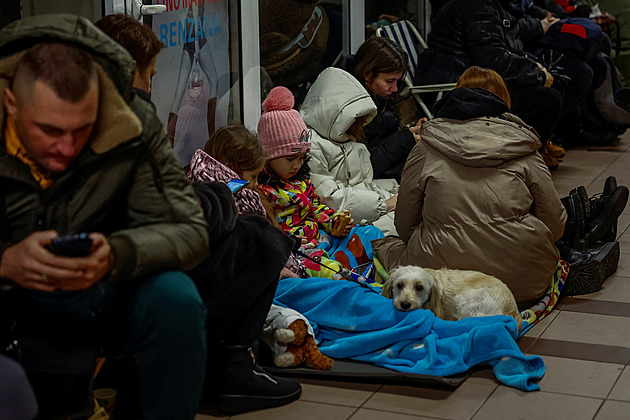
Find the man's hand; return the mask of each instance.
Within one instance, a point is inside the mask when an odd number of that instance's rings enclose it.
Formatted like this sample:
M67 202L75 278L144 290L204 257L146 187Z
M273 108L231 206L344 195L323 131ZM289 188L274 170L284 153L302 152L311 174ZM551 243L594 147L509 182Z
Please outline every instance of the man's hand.
M386 200L387 210L388 212L394 210L396 207L397 200L398 194L396 194Z
M52 283L58 290L81 290L89 287L107 275L113 263L113 255L109 244L106 237L100 233L92 233L88 236L92 239L92 249L91 254L85 257L56 257L54 262L60 266L73 272L73 275L66 277L53 278Z
M3 252L0 264L0 277L11 280L19 286L25 288L44 291L65 290L78 290L87 288L106 275L113 261L111 249L105 236L99 233L92 233L88 236L93 240L91 255L79 258L56 256L45 248L59 234L54 230L35 232L13 246L9 247Z

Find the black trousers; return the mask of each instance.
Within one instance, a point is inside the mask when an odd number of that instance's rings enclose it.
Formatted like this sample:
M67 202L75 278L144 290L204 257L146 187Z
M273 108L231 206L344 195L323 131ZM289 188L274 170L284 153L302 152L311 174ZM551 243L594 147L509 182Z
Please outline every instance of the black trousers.
M600 84L605 76L605 68L601 64L601 57L596 57L589 63L565 55L557 65L563 68L562 73L570 77L571 81L567 84L556 80L550 89L540 86L517 88L512 88L510 92L512 101L512 112L534 127L540 136L543 146L557 128L563 131L575 131L579 118L579 106L592 91L592 89Z
M561 115L560 111L563 105L563 96L561 92L555 89L542 86L531 86L533 87L514 88L510 89L510 94L512 102L512 113L518 116L527 124L531 125L538 133L544 146L551 136L559 120Z
M239 215L234 229L219 242L211 246L210 257L189 274L194 280L207 307L207 326L209 337L209 347L218 337L224 345L249 345L255 340L261 331L274 296L281 270L284 266L295 242L289 236L269 223L264 217L256 215Z

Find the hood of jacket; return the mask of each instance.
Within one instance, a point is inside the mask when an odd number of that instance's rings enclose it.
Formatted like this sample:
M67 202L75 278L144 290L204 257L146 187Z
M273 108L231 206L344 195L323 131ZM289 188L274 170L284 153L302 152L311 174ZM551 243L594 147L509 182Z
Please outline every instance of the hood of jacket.
M509 113L509 109L505 103L493 94L481 89L465 89L459 88L452 91L435 106L436 118L424 124L421 133L422 141L454 161L467 166L476 167L496 167L512 159L518 158L534 152L542 145L536 132L519 118Z
M4 89L10 86L18 63L25 50L39 42L68 42L79 46L91 53L97 65L99 84L99 115L89 144L96 154L104 153L142 133L142 124L136 115L129 106L132 94L132 85L134 74L134 65L131 55L122 47L97 28L87 19L79 16L64 14L48 14L35 16L16 21L3 28L0 32L0 128L4 127Z
M321 137L337 142L343 142L354 141L354 138L346 134L346 130L352 125L357 118L367 116L365 124L369 123L376 115L376 106L367 91L353 75L341 69L329 67L322 72L311 87L302 105L300 112L306 125L317 131Z

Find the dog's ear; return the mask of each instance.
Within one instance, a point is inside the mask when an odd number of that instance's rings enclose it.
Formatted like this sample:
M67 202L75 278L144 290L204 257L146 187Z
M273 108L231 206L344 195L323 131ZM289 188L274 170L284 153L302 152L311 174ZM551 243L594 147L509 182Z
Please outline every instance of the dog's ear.
M426 308L431 310L437 318L443 318L444 314L443 305L443 291L440 282L433 276L429 273L427 280L429 284L429 298L426 304L425 303Z
M393 297L393 281L391 275L386 281L383 286L382 289L382 295L387 298L392 299Z
M397 269L395 269L390 272L388 277L383 285L382 290L382 295L387 298L392 299L393 297L393 285L395 276Z

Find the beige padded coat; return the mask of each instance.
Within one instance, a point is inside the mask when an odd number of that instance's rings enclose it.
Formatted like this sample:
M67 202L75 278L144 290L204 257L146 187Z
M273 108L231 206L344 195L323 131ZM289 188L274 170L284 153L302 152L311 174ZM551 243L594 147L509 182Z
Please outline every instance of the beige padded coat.
M558 197L549 171L537 150L541 146L538 136L516 116L507 113L497 117L483 117L464 120L437 118L425 124L421 134L422 139L411 152L402 176L395 218L395 222L400 238L386 238L375 243L375 251L387 268L409 264L438 269L442 267L476 270L496 276L508 285L520 307L530 304L543 295L551 281L559 258L554 242L562 236L566 219L566 212Z

